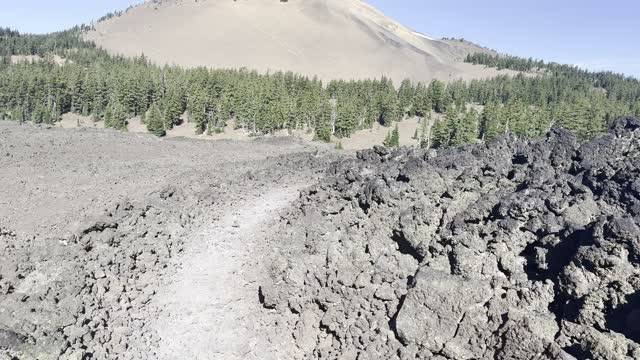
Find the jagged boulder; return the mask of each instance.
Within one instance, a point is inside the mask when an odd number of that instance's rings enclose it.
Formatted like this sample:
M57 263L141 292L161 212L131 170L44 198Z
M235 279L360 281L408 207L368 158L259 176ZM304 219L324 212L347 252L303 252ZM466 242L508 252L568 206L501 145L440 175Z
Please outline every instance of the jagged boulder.
M465 279L442 272L426 268L419 270L415 277L413 287L409 290L395 321L395 326L399 339L406 345L415 344L434 353L440 353L445 345L456 336L461 324L465 320L467 313L471 313L477 308L482 308L492 295L490 285L483 282Z

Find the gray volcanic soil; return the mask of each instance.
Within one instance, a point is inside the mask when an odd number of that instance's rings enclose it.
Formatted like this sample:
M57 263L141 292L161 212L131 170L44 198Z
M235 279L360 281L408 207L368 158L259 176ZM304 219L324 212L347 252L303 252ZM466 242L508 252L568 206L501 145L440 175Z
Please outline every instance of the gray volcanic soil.
M320 177L335 156L322 150L287 138L275 138L241 142L223 141L161 140L151 136L87 129L71 131L0 122L0 323L0 359L162 359L191 358L239 359L268 353L270 345L257 342L269 325L258 299L258 284L266 273L261 267L268 243L260 241L269 234L269 223L278 220L278 211L299 196L298 189Z
M328 178L306 191L279 230L280 247L272 256L271 279L261 285L261 299L265 308L281 315L280 324L298 348L296 358L357 359L640 359L640 123L632 119L620 119L608 134L581 146L568 132L554 130L545 137L531 141L506 138L495 143L439 152L407 150L389 151L383 148L360 152L357 159L346 159L331 166Z
M249 142L209 142L181 139L161 140L150 136L88 129L70 131L0 122L0 359L307 359L639 359L640 351L640 122L621 118L607 135L582 145L567 132L555 130L543 138L532 140L505 138L494 143L438 152L376 148L358 153L357 158L342 157L290 139L260 139Z

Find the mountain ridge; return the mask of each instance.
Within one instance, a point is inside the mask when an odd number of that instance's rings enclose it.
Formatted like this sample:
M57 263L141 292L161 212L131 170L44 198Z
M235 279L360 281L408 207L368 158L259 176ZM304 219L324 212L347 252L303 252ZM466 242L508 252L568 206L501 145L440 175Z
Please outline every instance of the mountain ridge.
M267 2L212 0L203 1L168 0L164 1L147 1L117 16L95 24L95 30L86 33L85 37L112 53L129 56L138 56L143 53L156 63L178 65L190 68L202 66L214 68L250 68L262 72L291 71L310 76L316 75L324 81L339 79L343 80L388 77L398 83L405 77L417 81L489 78L501 74L512 74L516 72L502 71L464 63L463 58L470 53L484 52L494 54L490 50L468 42L445 40L435 40L388 17L374 7L361 0L305 0L282 2L276 0Z

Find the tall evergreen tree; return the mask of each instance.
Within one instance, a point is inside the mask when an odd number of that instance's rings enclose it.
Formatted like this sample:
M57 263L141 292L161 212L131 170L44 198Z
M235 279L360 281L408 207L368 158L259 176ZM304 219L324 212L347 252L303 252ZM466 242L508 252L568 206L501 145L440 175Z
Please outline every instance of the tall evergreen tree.
M357 128L359 114L357 108L356 100L352 98L344 98L344 100L337 103L337 117L335 125L335 134L340 137L347 137L351 135L353 131Z
M196 134L202 134L205 130L210 110L208 107L206 94L204 89L200 87L193 89L188 101L187 109L190 122L193 122L195 126Z
M381 95L380 102L380 112L379 121L381 125L387 126L391 126L392 123L399 120L399 115L398 102L397 97L392 92L386 92Z
M396 125L394 129L388 133L388 134L384 141L383 145L386 147L390 148L399 147L400 143L400 139L399 130L398 126Z
M479 114L473 109L465 112L464 116L459 118L459 120L461 123L457 132L457 137L459 140L460 144L469 144L474 143L478 140L479 124Z
M427 88L422 84L418 84L416 90L416 94L414 100L414 111L413 115L419 116L424 118L427 114L431 112L433 107L430 94Z
M488 103L484 108L481 117L481 123L480 136L483 140L488 142L492 141L500 135L500 125L499 114L500 110L498 106L493 103Z
M115 100L108 105L105 115L104 122L104 126L107 128L111 128L119 130L125 130L127 127L127 116L124 108L119 101Z
M435 148L445 148L449 146L450 140L450 128L448 125L446 118L442 119L436 119L433 125L432 130L432 146Z
M433 110L440 113L444 113L446 111L445 98L445 87L444 83L438 80L434 80L430 83L428 91L430 96L429 96L432 102Z
M432 116L429 112L428 116L422 119L420 127L420 148L425 149L431 148L432 138L432 132L431 128L432 124Z
M179 124L180 120L180 116L184 113L182 94L181 96L182 91L176 83L170 83L167 91L167 95L164 101L164 119L166 128L170 129L174 126Z
M400 116L410 115L415 112L414 105L415 94L415 90L413 85L409 79L402 80L402 82L400 87L398 91L398 95Z
M162 113L159 107L154 102L150 108L146 117L147 121L146 120L147 129L149 132L159 137L162 137L166 135L165 124L165 118Z
M399 147L400 145L400 139L399 128L397 124L396 125L394 129L391 134L390 141L390 146L393 147Z

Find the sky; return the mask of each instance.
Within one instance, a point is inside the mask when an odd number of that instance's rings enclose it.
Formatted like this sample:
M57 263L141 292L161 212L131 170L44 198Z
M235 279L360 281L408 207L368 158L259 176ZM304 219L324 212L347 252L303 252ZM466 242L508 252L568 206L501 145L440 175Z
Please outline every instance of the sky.
M594 70L611 70L640 78L640 26L637 19L640 14L640 1L636 0L406 0L366 0L371 4L401 23L433 37L461 37L508 54L576 65ZM137 0L0 0L0 26L17 29L22 32L41 33L65 29L81 23L87 23L111 11L125 8L141 1Z
M463 37L484 46L495 49L502 53L577 65L594 70L611 70L640 78L640 27L638 20L640 13L640 1L636 0L433 0L368 0L369 3L403 24L433 37Z

